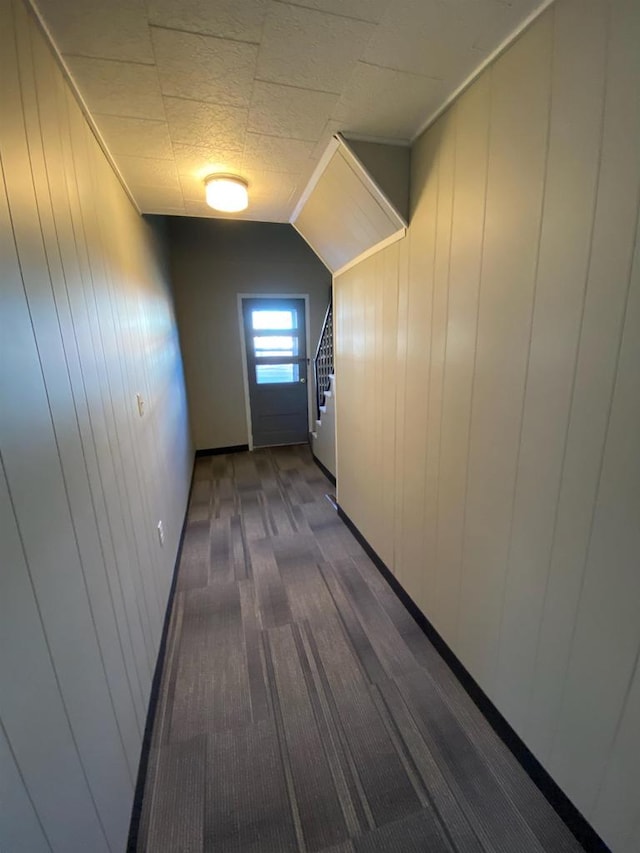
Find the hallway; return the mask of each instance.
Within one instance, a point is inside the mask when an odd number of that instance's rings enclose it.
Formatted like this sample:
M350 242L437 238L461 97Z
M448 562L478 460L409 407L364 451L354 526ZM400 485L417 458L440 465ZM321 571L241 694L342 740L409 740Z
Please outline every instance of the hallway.
M151 853L193 853L197 851L331 851L335 853L386 851L504 851L576 851L582 849L490 727L325 498L332 487L313 463L306 446L197 458L150 755L137 849Z

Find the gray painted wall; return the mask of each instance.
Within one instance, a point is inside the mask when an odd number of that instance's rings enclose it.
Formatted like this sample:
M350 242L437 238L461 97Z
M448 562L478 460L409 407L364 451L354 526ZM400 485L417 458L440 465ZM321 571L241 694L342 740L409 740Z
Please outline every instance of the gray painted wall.
M293 293L309 295L311 357L316 346L329 298L332 276L291 225L174 217L167 220L171 270L187 385L193 437L197 450L243 444L248 442L243 382L237 300L237 293L282 294Z
M123 851L125 846L150 685L186 501L192 461L181 360L169 288L152 229L137 215L91 132L37 24L19 1L0 0L0 472L0 850L6 853ZM155 524L164 521L166 545L160 547ZM136 392L145 399L145 417L137 415Z
M564 790L617 853L637 853L640 828L640 257L637 237L640 182L640 6L636 0L559 0L501 56L418 141L413 149L412 222L406 238L336 279L338 500L490 697Z

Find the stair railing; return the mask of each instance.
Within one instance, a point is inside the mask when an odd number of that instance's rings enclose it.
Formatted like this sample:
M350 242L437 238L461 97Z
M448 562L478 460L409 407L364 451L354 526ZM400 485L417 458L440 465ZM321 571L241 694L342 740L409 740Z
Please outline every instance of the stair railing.
M334 371L333 336L333 317L332 304L330 300L325 316L314 359L314 373L316 392L316 417L320 419L320 407L325 403L325 395L330 387L330 377Z

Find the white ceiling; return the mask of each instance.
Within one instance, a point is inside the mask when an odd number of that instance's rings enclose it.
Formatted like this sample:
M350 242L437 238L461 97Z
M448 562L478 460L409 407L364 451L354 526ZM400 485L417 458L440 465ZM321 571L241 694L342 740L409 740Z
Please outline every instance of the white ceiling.
M235 172L249 180L251 204L239 218L286 222L331 136L337 131L366 137L410 141L423 123L538 5L536 0L299 0L37 0L38 8L134 198L143 212L215 217L204 201L203 177L214 171Z

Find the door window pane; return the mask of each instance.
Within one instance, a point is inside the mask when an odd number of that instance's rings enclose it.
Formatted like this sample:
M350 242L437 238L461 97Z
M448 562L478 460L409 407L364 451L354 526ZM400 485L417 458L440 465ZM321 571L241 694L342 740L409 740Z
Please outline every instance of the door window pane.
M297 328L297 312L293 310L252 310L252 328L255 330L288 330Z
M256 365L256 384L268 384L295 383L299 381L299 364L287 363L289 364L260 364Z
M253 338L254 350L256 357L266 356L271 357L284 357L288 356L292 357L298 355L298 338L293 336L281 336L274 335L270 336L257 336Z

